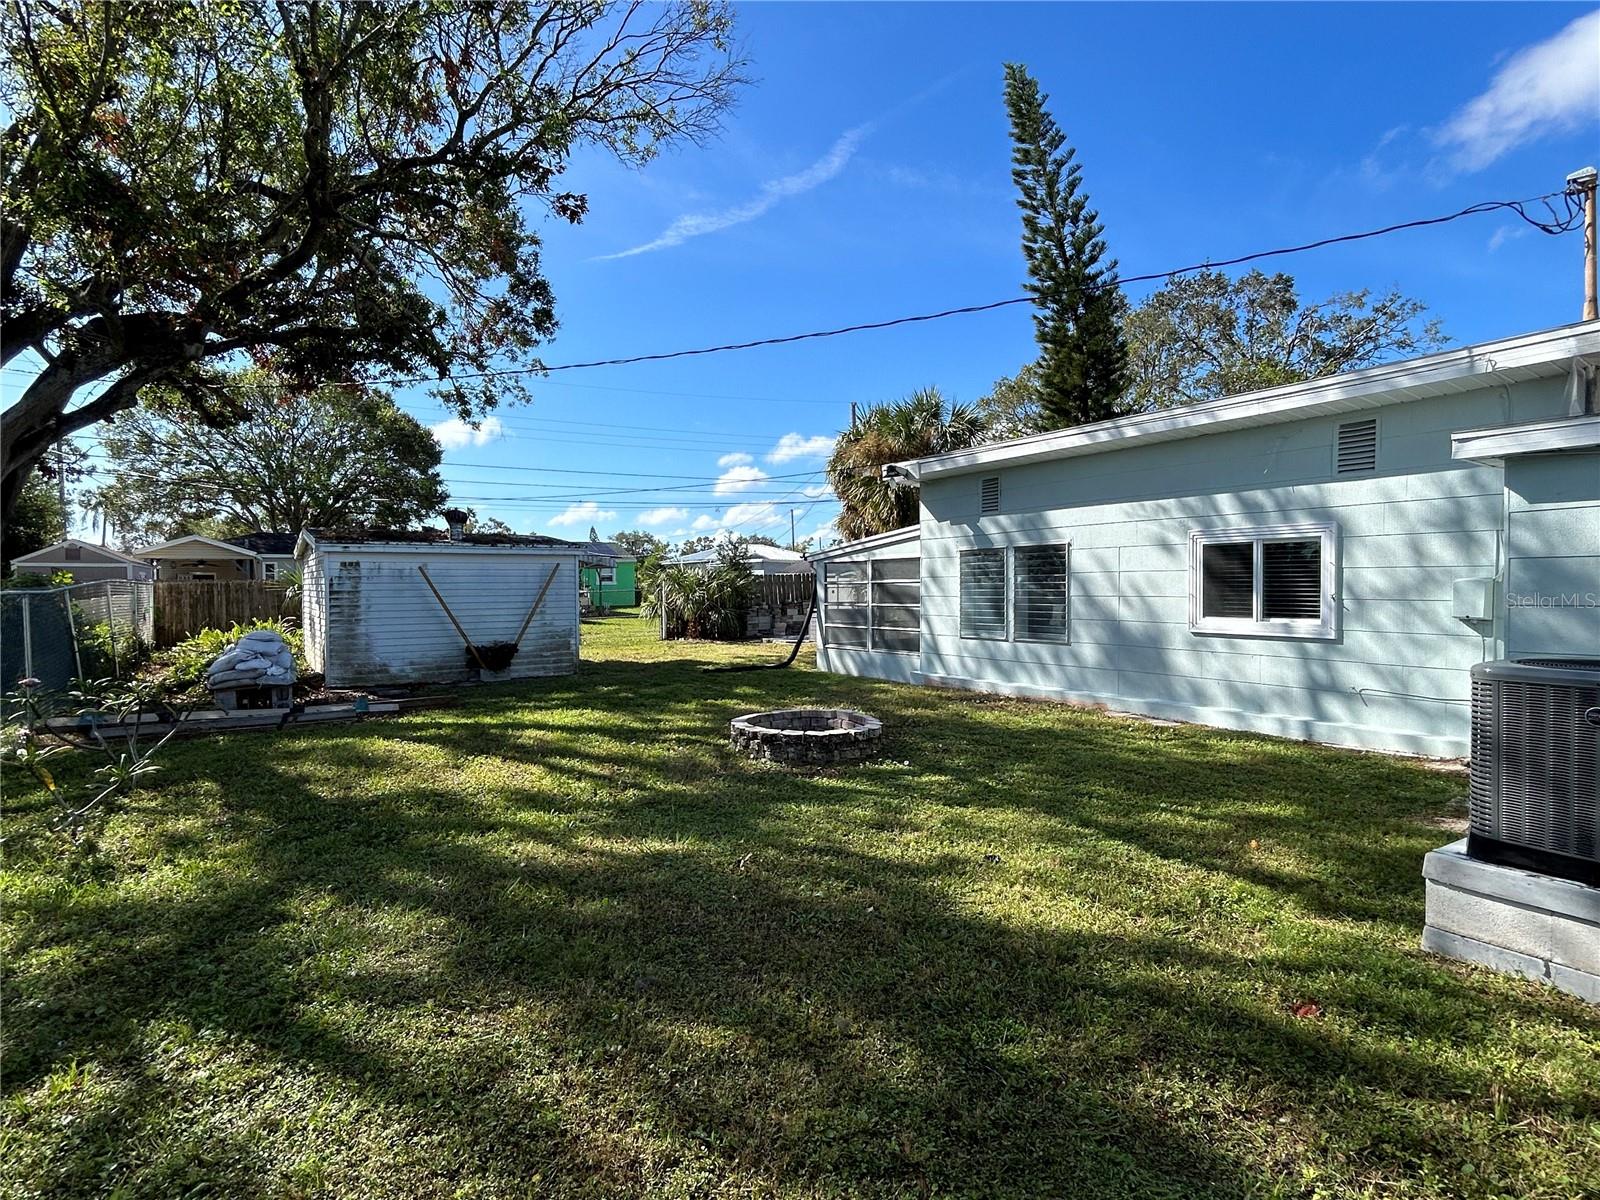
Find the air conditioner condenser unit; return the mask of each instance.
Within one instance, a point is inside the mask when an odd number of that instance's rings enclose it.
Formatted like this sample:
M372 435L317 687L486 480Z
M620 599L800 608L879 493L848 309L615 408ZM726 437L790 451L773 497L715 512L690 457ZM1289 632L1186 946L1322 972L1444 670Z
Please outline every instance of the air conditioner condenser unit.
M1600 658L1539 658L1485 662L1472 667L1472 715L1468 854L1479 859L1600 886Z

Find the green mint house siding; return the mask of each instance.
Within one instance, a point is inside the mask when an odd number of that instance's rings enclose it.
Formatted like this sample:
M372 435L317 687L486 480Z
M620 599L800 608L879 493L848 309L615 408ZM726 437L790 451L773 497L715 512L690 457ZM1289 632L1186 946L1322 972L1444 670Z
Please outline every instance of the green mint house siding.
M1289 388L899 465L920 483L921 636L913 677L930 684L1101 704L1112 709L1354 746L1440 755L1464 755L1469 743L1470 666L1509 653L1600 654L1600 585L1600 438L1591 439L1575 406L1571 360L1600 353L1600 326L1593 323ZM1197 565L1208 536L1288 529L1320 546L1325 628L1310 620L1295 634L1206 628ZM1058 637L1031 638L1015 599L1020 549L1063 547L1067 616ZM1463 430L1556 429L1499 458L1458 445ZM889 674L859 650L828 646L823 624L822 666L865 675ZM1480 612L1463 603L1476 586L1490 597ZM857 558L847 546L829 549L832 562ZM1559 599L1507 606L1525 593ZM997 601L996 560L1004 562L1003 598Z
M582 586L589 591L594 603L606 607L630 607L638 604L636 578L636 561L628 559L618 559L614 565L613 578L603 582L599 568L585 567L581 573Z

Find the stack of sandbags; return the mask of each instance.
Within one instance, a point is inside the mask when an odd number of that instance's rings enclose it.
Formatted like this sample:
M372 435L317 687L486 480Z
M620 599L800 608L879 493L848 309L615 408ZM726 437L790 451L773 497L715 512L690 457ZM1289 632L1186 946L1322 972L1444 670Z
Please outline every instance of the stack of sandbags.
M296 678L292 653L280 635L270 630L256 630L244 635L208 667L207 684L212 691L292 685Z

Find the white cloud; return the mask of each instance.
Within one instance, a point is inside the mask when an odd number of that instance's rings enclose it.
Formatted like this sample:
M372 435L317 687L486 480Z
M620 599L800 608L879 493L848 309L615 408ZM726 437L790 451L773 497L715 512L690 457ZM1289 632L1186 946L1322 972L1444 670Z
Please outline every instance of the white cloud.
M1464 172L1483 169L1520 144L1592 123L1600 111L1600 74L1596 51L1600 44L1600 11L1581 16L1548 40L1515 52L1495 74L1487 90L1457 111L1435 135L1438 143L1451 149L1453 165Z
M731 452L718 458L717 465L724 468L752 463L754 460L752 455L744 452Z
M1530 231L1531 227L1525 224L1515 225L1506 224L1496 228L1489 238L1487 245L1487 251L1492 253L1508 242L1522 237Z
M450 418L428 426L435 439L444 450L453 450L473 446L483 446L504 436L505 431L499 418L492 415L483 419L476 429L458 418Z
M638 512L637 520L643 525L650 526L679 522L687 518L689 514L687 509L680 507L665 506Z
M696 532L715 531L719 534L732 530L746 533L758 532L764 527L778 521L781 515L773 503L766 501L756 501L732 505L720 516L702 514L694 520L691 527Z
M724 495L745 491L758 486L769 477L758 467L747 465L740 465L729 468L717 480L713 489L715 494Z
M762 216L782 201L805 193L835 178L846 166L862 141L872 131L872 123L868 123L847 131L839 137L825 154L800 172L762 183L759 195L741 204L713 212L688 214L678 217L656 239L614 254L598 256L600 260L617 259L677 246L688 240L752 221Z
M773 503L764 502L751 502L735 505L726 510L722 520L730 526L760 525L770 523L778 518L779 514Z
M804 457L825 457L833 451L834 438L821 435L806 437L798 433L791 432L783 435L773 449L766 457L771 463L781 463Z
M803 536L802 541L808 541L812 549L820 549L840 539L834 524L830 522L818 526L809 533Z
M549 524L553 527L576 525L591 525L612 520L617 516L616 511L602 510L594 501L587 501L569 506L564 512L550 519Z

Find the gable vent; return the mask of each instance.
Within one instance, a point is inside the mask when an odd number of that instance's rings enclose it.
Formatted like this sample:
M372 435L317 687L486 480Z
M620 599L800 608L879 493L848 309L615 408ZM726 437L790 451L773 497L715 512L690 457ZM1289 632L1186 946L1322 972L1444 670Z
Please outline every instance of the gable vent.
M980 485L980 515L999 514L1001 499L1000 476L990 476L982 479Z
M1343 475L1374 471L1376 467L1378 433L1376 417L1362 420L1340 423L1337 433L1336 474Z

